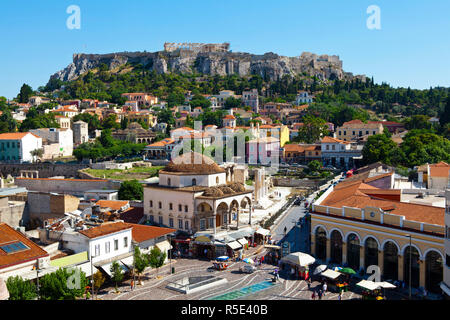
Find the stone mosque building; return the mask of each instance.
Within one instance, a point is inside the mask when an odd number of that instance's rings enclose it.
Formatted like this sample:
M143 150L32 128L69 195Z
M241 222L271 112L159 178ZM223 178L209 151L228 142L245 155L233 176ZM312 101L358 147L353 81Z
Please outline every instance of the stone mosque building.
M229 230L236 230L240 227L251 225L251 213L248 221L240 221L239 213L252 211L252 190L247 190L241 179L235 179L232 170L228 168L222 168L210 158L198 153L190 152L174 158L166 167L159 172L159 182L147 184L144 190L144 213L148 221L180 230L192 235L199 231L209 232L215 235L218 231Z

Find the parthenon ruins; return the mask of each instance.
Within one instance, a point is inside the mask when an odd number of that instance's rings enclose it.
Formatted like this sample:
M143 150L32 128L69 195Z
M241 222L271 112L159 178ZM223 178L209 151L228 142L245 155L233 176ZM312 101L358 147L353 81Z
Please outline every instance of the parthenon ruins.
M171 52L179 49L182 50L198 52L225 52L229 51L230 45L230 43L213 44L197 43L170 43L166 42L164 45L164 50L167 52Z

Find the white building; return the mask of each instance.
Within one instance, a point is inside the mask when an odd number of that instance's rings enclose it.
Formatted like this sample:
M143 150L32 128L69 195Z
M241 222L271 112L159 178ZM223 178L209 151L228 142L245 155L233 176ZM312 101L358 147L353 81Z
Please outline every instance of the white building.
M444 242L445 252L445 256L446 258L443 266L444 270L444 280L440 286L447 298L450 298L450 190L446 190L445 194L446 198L445 224L445 238Z
M299 105L307 103L312 103L314 97L309 95L309 93L305 91L300 91L297 96L296 99L296 104Z
M362 145L356 145L349 142L326 136L321 141L321 152L322 160L324 165L330 165L338 167L346 168L350 168L354 166L356 160L362 159Z
M9 162L32 162L34 158L31 153L34 150L42 148L42 138L30 132L19 132L15 133L6 133L0 134L0 161Z
M234 183L234 177L224 169L220 167L211 159L198 153L191 152L175 158L159 173L159 182L151 183L144 187L144 213L148 221L153 222L193 234L198 231L208 230L215 234L218 228L227 228L234 224L239 228L239 212L245 210L251 212L252 200L252 191L246 189L242 183Z
M31 129L30 132L42 138L46 143L44 144L57 144L57 154L49 154L49 158L61 156L71 156L73 152L73 131L69 128L42 128L38 129Z

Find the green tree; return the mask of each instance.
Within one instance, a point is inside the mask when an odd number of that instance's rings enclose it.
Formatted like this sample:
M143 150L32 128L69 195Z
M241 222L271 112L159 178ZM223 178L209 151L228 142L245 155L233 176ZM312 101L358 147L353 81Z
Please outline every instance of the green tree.
M135 247L134 256L134 265L135 271L138 276L138 281L140 284L141 280L141 276L145 269L149 266L149 262L146 256L142 254L139 248L140 247Z
M410 167L421 165L427 163L436 163L441 161L450 162L450 141L443 137L433 133L431 133L426 130L411 130L405 137L401 145L401 149L405 155L405 160L403 166Z
M394 141L384 134L377 134L369 137L366 143L363 148L362 152L364 163L369 164L374 163L380 161L389 165L394 165L400 163L403 159L402 150L398 147Z
M122 200L142 200L143 198L143 188L142 184L137 181L139 180L133 179L135 180L130 180L124 181L122 182L118 192L119 199Z
M35 158L39 159L43 156L44 152L44 149L42 148L36 148L38 149L33 149L35 150L30 151L30 155L34 156L33 157L33 159Z
M103 120L101 124L104 130L105 129L119 129L120 127L120 123L117 122L117 115L115 114L110 114Z
M94 273L93 277L94 283L94 292L96 296L98 292L98 291L104 283L106 280L106 279L102 272L98 270L98 271Z
M321 137L328 134L328 127L324 119L310 115L306 115L303 119L303 125L299 129L297 140L298 141L309 143L313 143L319 141Z
M194 95L190 102L190 106L193 108L200 106L201 107L204 109L205 109L211 106L211 102L206 98L203 96L199 94L195 94L197 95Z
M440 118L440 122L441 126L445 126L446 124L450 123L450 96L448 96L446 100L446 104L443 112L441 113Z
M30 281L25 280L18 276L13 277L9 277L6 282L6 285L10 295L9 300L34 300L37 296L37 290L35 284Z
M240 99L234 97L230 97L225 100L224 107L226 109L239 108L237 107L241 106L242 102Z
M313 160L308 163L308 168L312 171L310 172L315 172L319 171L322 166L322 163L317 160Z
M19 103L28 103L29 98L34 94L33 90L29 85L25 84L23 84L17 97Z
M158 247L155 246L150 252L148 255L148 260L149 264L152 268L156 268L158 273L159 268L164 265L165 260L167 255L166 253L161 251Z
M12 116L11 112L8 110L4 110L2 114L0 116L0 133L15 132L17 128L17 122Z
M52 273L44 275L39 281L40 287L39 291L41 299L46 300L74 300L77 298L82 297L88 284L88 281L85 274L81 269L75 270L76 269L69 270L65 268L59 268L58 270Z
M118 284L122 282L124 277L124 275L123 271L121 267L117 261L114 261L111 266L110 271L112 275L111 279L112 279L115 284L115 289L117 293L118 291Z

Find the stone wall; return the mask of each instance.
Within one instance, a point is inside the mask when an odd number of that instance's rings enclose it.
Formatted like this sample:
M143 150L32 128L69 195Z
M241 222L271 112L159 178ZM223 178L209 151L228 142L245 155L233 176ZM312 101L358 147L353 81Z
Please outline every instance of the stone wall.
M47 178L55 176L78 177L78 170L84 169L89 167L89 164L58 164L46 163L24 164L12 164L0 163L0 174L5 178L8 174L15 177L20 177L20 170L39 171L39 178Z
M326 183L326 180L305 180L301 179L291 178L283 177L285 178L276 177L272 177L273 184L274 186L289 187L313 188L315 188Z
M56 179L40 178L36 179L26 178L16 178L15 182L17 186L24 187L31 191L44 192L46 193L51 192L76 195L77 196L84 196L84 192L89 190L110 189L120 189L120 181L105 180L99 179L95 180L81 179Z

